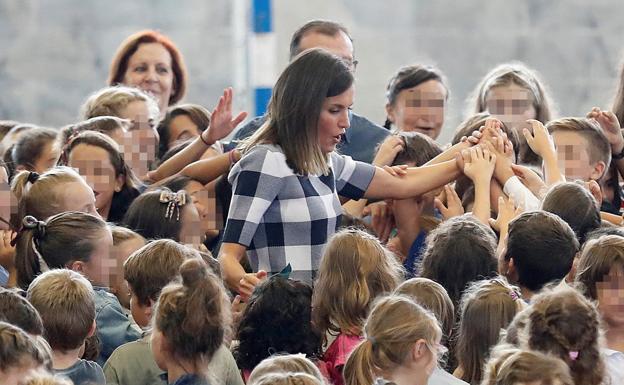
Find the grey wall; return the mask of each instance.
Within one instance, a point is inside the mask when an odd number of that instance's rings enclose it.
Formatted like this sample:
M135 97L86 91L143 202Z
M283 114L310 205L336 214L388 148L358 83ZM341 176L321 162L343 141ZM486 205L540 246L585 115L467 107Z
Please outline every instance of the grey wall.
M359 62L355 110L378 122L384 121L384 93L386 82L399 66L414 63L436 64L448 76L451 93L448 118L442 138L446 140L465 112L465 99L481 77L494 65L509 60L522 60L539 71L551 90L561 115L582 115L593 105L608 107L616 86L617 70L624 47L624 1L548 0L497 1L477 0L385 0L274 0L274 27L277 34L277 62L281 69L286 64L288 42L293 31L310 18L328 18L341 21L349 27L355 40L356 54ZM130 33L141 28L157 28L171 36L185 56L191 81L186 100L210 106L224 87L234 83L232 32L234 2L226 0L150 1L80 1L76 0L38 1L0 0L0 117L56 126L74 121L81 103L88 94L104 84L110 59L119 42ZM239 103L250 106L244 88Z

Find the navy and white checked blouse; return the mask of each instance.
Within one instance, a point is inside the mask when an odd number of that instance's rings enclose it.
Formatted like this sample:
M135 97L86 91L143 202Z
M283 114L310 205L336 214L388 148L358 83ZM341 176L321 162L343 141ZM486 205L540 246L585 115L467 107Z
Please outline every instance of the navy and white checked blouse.
M324 247L330 236L334 234L339 223L342 210L338 194L353 199L361 198L370 184L376 167L336 153L330 153L330 173L326 176L297 176L287 164L285 156L278 145L258 145L245 155L232 169L229 175L229 181L232 185L233 195L222 242L237 243L247 247L247 255L254 271L265 270L270 273L280 272L289 262L293 271L290 278L312 282L318 269Z

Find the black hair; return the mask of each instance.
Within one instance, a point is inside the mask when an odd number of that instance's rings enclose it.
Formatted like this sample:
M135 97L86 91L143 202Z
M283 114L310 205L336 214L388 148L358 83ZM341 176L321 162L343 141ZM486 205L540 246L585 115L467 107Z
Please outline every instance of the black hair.
M548 283L563 279L570 270L575 256L579 248L579 243L575 234L568 224L556 215L545 211L525 212L510 222L506 252L504 259L508 261L513 258L518 277L518 284L534 292L539 290Z
M232 351L240 369L251 370L264 359L275 353L303 353L309 358L319 357L321 353L321 336L312 328L311 319L311 310L312 288L307 284L277 276L273 276L256 288L245 309L238 329L237 336L240 344Z

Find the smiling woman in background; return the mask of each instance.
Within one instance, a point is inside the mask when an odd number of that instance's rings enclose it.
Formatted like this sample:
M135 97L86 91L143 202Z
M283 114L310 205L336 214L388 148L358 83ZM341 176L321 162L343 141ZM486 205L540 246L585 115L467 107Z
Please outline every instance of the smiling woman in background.
M144 30L131 35L121 43L113 58L109 72L108 84L112 86L120 84L137 87L151 94L157 99L160 112L163 116L169 106L174 105L182 99L186 91L187 71L181 53L170 39L161 33L151 30Z

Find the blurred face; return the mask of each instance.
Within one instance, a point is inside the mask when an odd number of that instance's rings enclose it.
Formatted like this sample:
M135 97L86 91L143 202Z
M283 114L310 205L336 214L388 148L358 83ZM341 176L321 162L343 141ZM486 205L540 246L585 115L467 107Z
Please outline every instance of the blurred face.
M110 161L109 153L101 147L84 144L80 144L71 151L68 162L69 166L78 169L79 173L85 178L87 183L93 190L96 200L96 208L99 214L104 218L108 217L109 212L114 193L120 191L123 186L123 175L117 176L114 168Z
M123 270L123 265L129 255L145 245L145 241L141 238L135 237L113 246L112 251L112 259L115 265L111 273L110 287L113 294L115 294L124 308L130 309L130 298L129 289L127 283L124 279Z
M133 124L132 128L128 131L124 137L124 142L122 147L125 159L128 164L138 176L144 176L155 159L156 149L158 143L159 137L155 127L155 122L151 119L147 103L145 101L137 100L128 104L120 113L120 117L131 120Z
M111 257L111 250L113 246L113 238L110 229L106 228L101 233L95 248L89 261L85 263L82 272L95 286L108 287L110 286L110 278L115 262Z
M11 230L7 222L10 223L12 216L17 215L17 199L14 194L13 194L7 181L6 172L0 165L0 230Z
M215 229L216 225L215 220L215 213L216 205L214 197L214 191L211 197L207 189L207 188L197 181L191 180L185 187L185 189L190 196L199 216L201 224L201 228L204 233L208 232L210 230Z
M34 162L32 166L32 170L40 174L54 167L57 163L60 156L60 152L54 142L55 141L49 141L44 147L40 155Z
M164 112L169 104L170 95L174 92L173 84L174 78L172 68L172 60L171 56L165 47L159 43L144 43L139 45L138 50L128 59L128 67L124 75L123 84L137 87L153 95L158 101L160 111Z
M188 115L183 114L175 117L170 121L169 128L169 135L168 148L171 148L173 144L177 141L183 141L195 138L199 136L201 132L197 125L190 119Z
M435 139L439 136L444 120L445 105L447 94L445 87L438 80L429 80L415 87L403 90L398 94L394 104L387 106L388 117L400 131L416 131Z
M604 319L607 324L616 327L624 327L624 267L615 265L611 270L608 275L604 276L602 282L596 283L598 307Z
M202 244L206 234L202 230L200 217L197 210L193 204L187 204L183 207L181 215L182 225L180 232L180 243L187 245L193 246L196 248Z
M486 107L488 112L514 130L518 133L519 137L523 138L522 131L523 128L531 128L530 124L525 121L529 119L536 119L536 112L533 97L530 91L523 87L514 83L508 85L492 87L487 93L485 100Z
M595 165L591 164L588 150L588 144L585 138L575 132L569 131L555 131L552 135L555 146L557 151L558 163L560 169L568 180L575 180L579 179L584 181L595 180L599 179L601 175L595 171Z
M322 48L339 57L343 58L347 64L349 64L352 70L355 70L353 51L353 46L351 41L347 35L341 32L334 36L330 36L315 32L309 32L304 35L300 41L299 47L301 52L302 52L308 49L317 48Z
M354 97L354 87L352 86L341 94L333 97L325 98L318 121L318 137L320 146L323 153L329 153L335 150L336 145L340 143L342 136L350 125L349 116L349 111L353 103Z
M83 181L78 182L73 182L62 185L63 193L62 209L59 211L77 211L91 214L99 217L100 216L96 210L95 197L93 190Z

